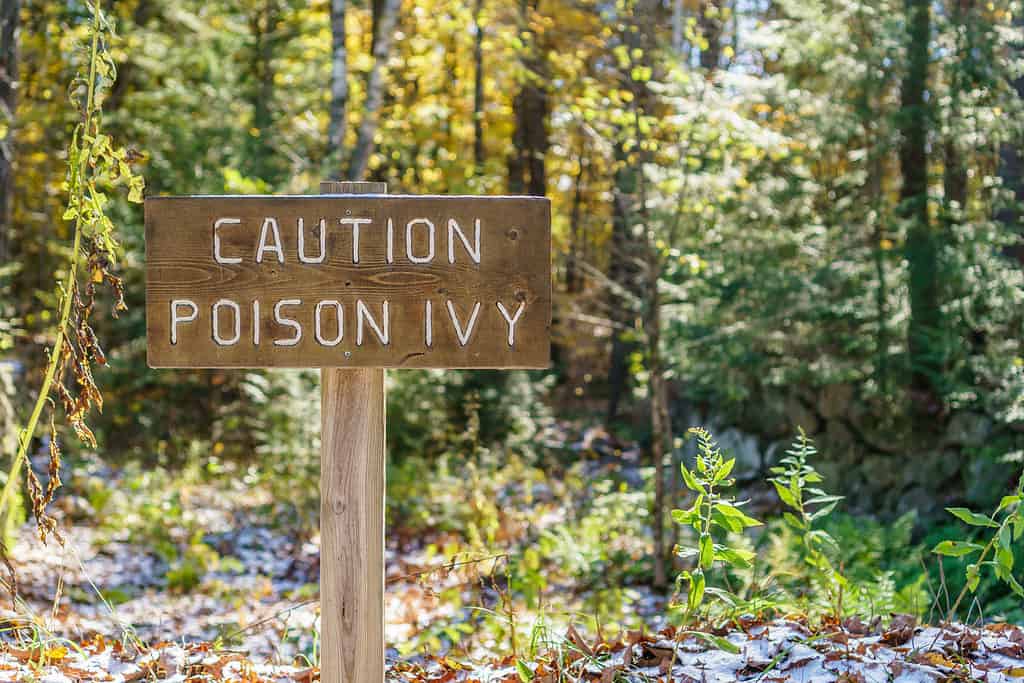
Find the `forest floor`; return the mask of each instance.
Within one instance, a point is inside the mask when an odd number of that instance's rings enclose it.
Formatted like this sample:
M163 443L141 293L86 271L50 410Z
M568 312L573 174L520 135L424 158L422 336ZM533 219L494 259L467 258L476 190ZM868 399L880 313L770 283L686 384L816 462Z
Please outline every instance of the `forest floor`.
M387 662L389 679L421 683L427 681L662 681L670 669L673 681L897 682L974 680L1007 681L1024 679L1024 630L1008 625L927 627L906 616L814 623L795 616L768 621L743 617L716 633L731 646L675 631L666 619L668 599L631 578L630 567L649 552L634 514L616 518L610 510L645 506L634 451L615 448L616 485L594 484L609 467L600 453L575 470L556 477L586 482L569 494L535 469L511 463L513 473L458 491L435 512L453 518L390 531L386 575ZM5 598L0 615L0 681L277 680L302 682L317 680L319 538L290 524L271 525L248 485L201 480L162 482L167 497L160 499L123 473L101 470L110 487L98 495L94 476L72 485L61 506L63 543L40 544L27 524L11 552L18 582L19 602ZM590 496L590 516L575 509L581 495ZM109 490L132 491L136 493L111 504ZM511 557L516 574L526 576L510 589ZM449 473L453 480L468 481L465 471ZM442 472L437 485L452 487ZM106 509L102 522L94 507Z

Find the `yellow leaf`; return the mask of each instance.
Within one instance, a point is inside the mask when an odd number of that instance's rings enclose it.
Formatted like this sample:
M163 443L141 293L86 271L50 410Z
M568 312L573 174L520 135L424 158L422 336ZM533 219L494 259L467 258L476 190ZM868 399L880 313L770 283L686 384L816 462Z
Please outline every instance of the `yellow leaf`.
M45 650L44 655L44 659L51 661L59 661L65 658L68 653L68 649L64 646L54 646L56 647L51 647Z

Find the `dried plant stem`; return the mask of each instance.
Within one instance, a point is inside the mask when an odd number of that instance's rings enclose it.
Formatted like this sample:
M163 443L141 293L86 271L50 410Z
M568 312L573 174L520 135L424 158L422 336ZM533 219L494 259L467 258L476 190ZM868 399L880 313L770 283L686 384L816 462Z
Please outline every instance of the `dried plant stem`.
M0 498L0 520L6 516L20 474L20 470L27 458L28 450L44 408L50 400L50 395L64 351L64 346L67 341L69 320L76 288L81 255L81 247L83 228L81 214L75 218L74 238L67 279L63 291L60 307L60 315L55 342L51 351L43 382L26 426L20 433L18 447ZM101 17L99 8L94 6L90 57L89 76L84 124L80 130L85 137L91 135L93 122L96 75L101 27ZM76 173L69 188L71 195L80 190L90 163L92 145L86 144Z
M947 622L952 622L956 616L957 610L969 591L970 582L968 580L962 588L954 602L948 611L946 618ZM982 551L976 563L980 567L985 561L989 553L994 546L998 537L998 532L991 537L991 538Z

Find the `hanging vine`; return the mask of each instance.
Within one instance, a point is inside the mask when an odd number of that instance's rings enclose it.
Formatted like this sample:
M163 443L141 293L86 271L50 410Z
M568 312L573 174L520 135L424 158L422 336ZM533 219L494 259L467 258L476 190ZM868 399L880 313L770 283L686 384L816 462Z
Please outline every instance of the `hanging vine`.
M62 410L67 423L86 446L97 447L96 439L86 420L93 407L102 411L103 397L93 377L93 364L106 365L106 358L90 321L96 305L99 289L105 285L113 292L112 315L125 310L123 281L113 271L120 249L114 225L106 214L110 188L126 189L129 202L142 202L143 178L133 173L130 165L140 157L136 152L116 146L102 128L102 106L104 95L116 79L116 66L108 49L114 33L97 0L87 3L91 20L81 47L88 57L69 86L69 98L79 115L68 150L66 185L68 199L62 219L73 223L73 242L66 266L66 275L59 286L55 336L49 352L42 384L25 427L20 431L17 447L0 499L0 519L5 518L12 506L22 466L27 462L29 449L44 411L49 411L49 456L47 484L43 486L31 465L26 467L27 488L40 539L45 542L52 533L62 543L55 521L46 511L60 485L61 454L57 411Z

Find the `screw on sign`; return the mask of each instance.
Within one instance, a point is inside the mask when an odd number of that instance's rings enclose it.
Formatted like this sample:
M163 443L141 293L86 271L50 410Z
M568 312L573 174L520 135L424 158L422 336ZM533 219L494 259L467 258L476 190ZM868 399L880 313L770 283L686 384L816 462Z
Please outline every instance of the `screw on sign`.
M202 196L149 198L145 201L148 362L153 368L241 368L308 367L322 368L321 539L321 680L327 683L360 683L384 680L384 553L385 368L545 368L550 359L550 201L541 197L387 196L385 183L324 182L318 196Z

